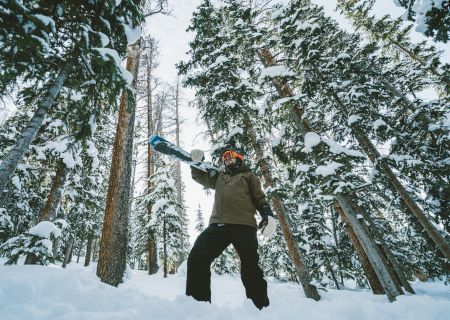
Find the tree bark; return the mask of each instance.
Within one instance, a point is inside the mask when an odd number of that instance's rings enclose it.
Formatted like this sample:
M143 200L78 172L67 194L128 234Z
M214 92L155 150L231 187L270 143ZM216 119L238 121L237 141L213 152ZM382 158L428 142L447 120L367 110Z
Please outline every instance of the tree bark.
M385 294L384 290L371 264L371 263L366 254L351 226L342 209L336 201L334 207L336 211L339 215L344 223L347 233L358 256L362 266L365 274L369 282L371 288L374 294Z
M66 166L62 160L60 160L57 169L56 174L53 180L51 188L47 200L46 204L40 212L39 217L39 221L53 220L56 218L58 209L61 202L64 189L64 186L68 176L68 170Z
M84 265L85 267L89 266L91 259L92 252L93 236L91 235L88 236L87 245L85 259Z
M5 156L0 165L0 207L4 201L5 191L6 187L16 168L19 162L24 156L33 140L34 139L55 99L68 76L73 65L73 62L68 62L58 75L54 83L50 86L44 99L40 102L34 115L18 138L14 146Z
M68 245L65 251L65 255L64 260L62 266L64 268L66 268L67 264L71 261L69 261L73 246L73 244L74 240L71 238L68 243Z
M132 165L132 157L136 104L132 91L127 89L123 93L120 100L119 114L111 168L109 182L103 227L101 237L99 260L97 268L97 274L102 282L115 286L121 283L126 267L126 257L127 253L130 189ZM131 49L127 58L126 69L134 75L133 88L136 84L138 64L140 51L140 40Z
M154 133L153 118L153 95L152 82L153 76L152 74L154 62L153 60L154 56L153 43L152 44L151 50L148 55L147 66L147 133L148 137ZM147 256L148 274L151 275L156 273L158 269L157 261L156 236L154 232L150 231L148 235L147 244ZM154 159L153 150L149 143L147 146L147 192L150 193L152 188L152 182L151 178L154 172ZM151 220L152 209L153 203L148 203L147 209L148 221Z

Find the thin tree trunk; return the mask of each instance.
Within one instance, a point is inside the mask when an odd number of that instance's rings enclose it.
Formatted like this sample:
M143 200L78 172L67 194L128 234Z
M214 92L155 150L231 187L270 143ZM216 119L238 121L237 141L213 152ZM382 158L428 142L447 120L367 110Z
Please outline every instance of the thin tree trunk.
M97 255L98 249L97 251L98 243L98 239L96 238L94 238L92 246L92 262L96 262L97 260Z
M335 242L336 243L336 247L339 247L340 245L337 235L337 229L336 216L333 211L332 213L331 211L332 229L333 227L332 231ZM339 275L342 288L343 286L344 288L344 281L342 271L342 263L341 258L339 252L337 252L337 256L339 271Z
M328 257L329 256L325 255L325 262L326 266L330 273L332 277L334 284L335 282L336 289L338 289L339 291L340 288L336 275L332 267Z
M335 197L356 234L374 269L390 301L394 301L396 296L402 294L401 290L399 291L394 280L391 275L378 251L376 244L360 223L356 217L356 213L353 208L353 204L348 195L338 194ZM299 131L303 136L310 131L314 131L309 124L303 117L303 108L297 104L292 104L291 112ZM281 97L290 97L295 96L287 83L280 79L275 78L272 82ZM268 49L262 49L258 54L264 66L273 66L277 64Z
M153 94L152 83L153 75L152 75L154 60L153 62L154 54L153 46L150 52L149 51L147 62L147 136L154 134L153 117ZM156 236L154 232L150 231L148 235L147 244L147 256L148 274L151 275L156 273L158 269L157 261ZM147 192L150 193L153 187L151 178L154 172L154 159L153 150L149 143L147 146ZM148 221L151 221L152 207L153 203L148 203L147 209Z
M77 253L77 259L76 263L78 264L80 259L83 245L84 240L83 242L82 240L82 242Z
M278 218L281 228L284 237L295 267L297 275L302 286L306 296L317 301L320 300L320 296L315 286L311 284L311 280L310 271L308 270L306 261L301 252L293 236L291 227L286 217L286 214L281 199L275 195L272 198L272 204ZM268 165L264 158L263 150L258 142L252 126L249 120L246 118L246 125L249 136L251 140L252 146L257 156L257 160L263 174L266 186L269 187L274 187L275 185Z
M85 259L84 265L85 267L89 266L91 259L92 252L93 236L91 235L88 236L87 245Z
M167 262L167 245L166 243L167 239L166 221L164 217L163 226L163 264L164 278L168 277L167 276L168 269Z
M42 124L46 116L61 88L67 78L74 63L69 61L64 67L59 74L54 82L54 84L50 86L44 99L40 102L36 111L31 120L17 139L16 143L12 149L5 155L0 165L0 207L4 201L5 191L6 187L18 164L24 156Z
M64 260L62 266L64 268L66 268L67 264L71 261L69 261L73 246L74 239L73 241L72 237L69 241L68 245L65 251L65 255Z
M121 283L126 266L127 243L128 229L130 192L129 192L131 180L133 142L136 105L133 93L129 90L125 90L122 95L120 100L119 115L110 174L104 220L101 238L99 260L97 268L97 274L100 278L102 282L115 286ZM126 69L134 75L133 88L136 84L138 64L140 51L140 39L131 49L127 59Z

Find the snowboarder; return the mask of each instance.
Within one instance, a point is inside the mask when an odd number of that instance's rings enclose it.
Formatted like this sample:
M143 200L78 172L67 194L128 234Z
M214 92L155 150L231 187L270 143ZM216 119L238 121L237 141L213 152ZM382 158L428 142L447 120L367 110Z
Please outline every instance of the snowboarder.
M258 245L256 236L257 228L255 216L257 209L262 219L258 226L261 230L265 228L275 230L275 221L272 211L261 188L261 183L257 176L250 172L249 168L244 162L244 157L234 149L226 148L222 153L222 161L225 167L225 172L211 176L207 173L191 166L192 179L208 188L215 189L215 199L212 214L209 221L209 225L197 238L188 258L187 269L186 295L191 296L197 300L211 302L210 279L211 275L210 268L212 261L220 255L231 243L239 255L241 264L241 278L245 288L247 297L251 299L257 308L261 309L269 305L269 300L267 294L267 283L263 277L263 273L259 265L259 256L257 252ZM202 150L192 150L191 154L193 161L201 161L205 158Z

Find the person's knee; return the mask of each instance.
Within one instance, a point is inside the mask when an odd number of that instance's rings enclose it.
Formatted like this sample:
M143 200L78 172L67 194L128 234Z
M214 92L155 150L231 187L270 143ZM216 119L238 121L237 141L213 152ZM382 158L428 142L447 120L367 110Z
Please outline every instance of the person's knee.
M191 266L195 266L203 264L207 262L206 260L207 260L204 254L203 254L198 250L193 249L190 253L187 261L188 267Z

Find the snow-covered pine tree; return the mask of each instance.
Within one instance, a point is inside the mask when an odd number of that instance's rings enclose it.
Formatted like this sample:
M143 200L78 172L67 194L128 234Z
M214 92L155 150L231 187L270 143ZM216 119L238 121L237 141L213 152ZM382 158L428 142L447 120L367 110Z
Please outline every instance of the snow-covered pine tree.
M198 208L195 210L196 216L195 226L195 230L200 233L205 229L203 213L201 206L198 203Z
M168 272L174 273L178 265L180 256L185 256L187 249L185 243L186 235L184 226L185 222L180 212L183 210L182 205L177 202L177 194L174 168L173 164L166 163L163 159L160 159L160 163L157 167L156 171L152 178L153 186L148 196L148 201L152 203L152 214L151 219L146 225L156 233L157 237L158 256L163 265L164 277L167 277Z
M369 36L370 39L375 41L392 56L400 59L402 58L416 62L416 67L415 74L419 72L426 78L428 78L428 73L433 76L430 80L440 87L444 95L450 91L450 67L442 62L440 58L442 54L437 48L428 44L424 41L415 44L410 38L412 26L406 25L401 17L395 19L388 15L383 16L380 20L370 13L374 2L373 0L360 0L344 1L338 0L338 9L349 19L356 29L362 31Z
M251 12L247 9L240 7L239 1L227 1L213 4L209 1L205 1L194 14L192 24L189 29L197 33L196 39L191 43L191 61L179 66L181 73L186 73L190 70L195 70L194 74L189 74L185 84L196 87L197 91L197 97L202 101L200 115L209 125L210 129L217 138L216 144L218 148L227 144L236 144L245 150L247 162L251 166L252 145L248 130L252 129L251 120L259 118L258 109L255 105L256 98L261 94L258 88L251 81L255 74L255 50L252 46L254 39L250 34L254 31L243 21L250 18ZM310 284L309 274L293 239L290 228L283 219L283 230L295 260L298 273L307 296L317 300L319 296L315 287ZM283 206L277 206L281 213Z
M380 88L379 82L374 84L368 84L366 78L372 74L362 73L355 73L355 67L349 61L357 63L366 60L364 48L359 54L349 54L358 47L353 44L358 41L355 36L347 35L335 28L327 31L324 30L334 24L319 19L317 9L308 6L308 2L300 3L303 11L297 11L295 19L299 19L300 12L304 12L303 25L297 26L297 31L315 37L322 37L315 41L308 39L296 42L294 47L301 50L293 51L295 55L302 57L297 64L304 74L303 79L312 79L308 86L314 88L316 96L322 89L324 93L321 98L332 102L319 101L321 106L326 106L333 109L320 110L324 114L340 116L342 114L349 116L353 114L352 109L359 104L348 104L345 97L353 101L364 100L364 104L359 105L360 110L364 110L365 114L361 119L374 123L381 118L383 101L387 94L379 94ZM397 191L401 197L426 229L444 254L447 252L445 241L439 233L431 224L421 209L417 206L417 202L395 175L386 160L380 160L378 164L384 176ZM353 134L364 151L373 162L379 158L379 154L368 135L362 128L356 128L361 122L356 123L353 118L341 119L340 126L344 126L345 120L351 128ZM338 94L339 83L345 84L345 89ZM279 29L285 33L288 29L286 24ZM348 38L347 43L352 43L344 50L346 41L338 40ZM316 10L315 15L307 14L308 10ZM348 68L348 73L342 71L336 72L341 68ZM321 28L313 27L321 20ZM349 60L351 56L358 57L354 60ZM350 78L362 77L357 81ZM336 52L333 57L332 51L335 47ZM376 104L371 108L366 107L371 104ZM339 120L329 124L338 124ZM345 63L339 61L344 58ZM361 90L368 90L362 94ZM325 48L320 46L326 43ZM304 68L306 63L309 68ZM297 6L300 2L294 2ZM331 39L325 41L327 37ZM372 59L374 54L370 55ZM366 66L370 64L365 62ZM343 139L337 136L339 140Z
M132 41L134 28L142 19L139 9L139 4L134 1L123 1L119 4L110 1L99 3L86 3L81 5L68 1L56 5L34 1L25 5L15 5L9 2L2 4L2 19L7 20L8 24L2 24L1 41L9 44L2 47L2 54L5 58L7 69L3 69L6 76L2 84L7 88L19 77L26 80L27 85L19 90L25 102L35 106L35 113L23 130L17 133L16 143L3 158L0 167L0 189L4 190L11 178L17 166L29 148L30 144L36 135L51 107L56 103L58 95L63 87L79 92L78 108L73 111L84 114L84 121L80 121L80 126L88 124L90 114L103 111L91 108L97 99L108 99L110 103L104 106L109 107L115 105L115 99L121 90L126 87L130 77L121 65L120 55L125 56L128 35ZM38 43L34 50L29 50L30 43ZM72 68L74 64L81 67ZM67 81L69 74L71 80Z
M394 3L407 9L404 16L408 19L415 22L416 25L415 30L429 37L433 37L433 40L439 42L447 42L450 37L450 30L448 26L450 25L450 2L447 0L438 1L402 0L394 0Z

